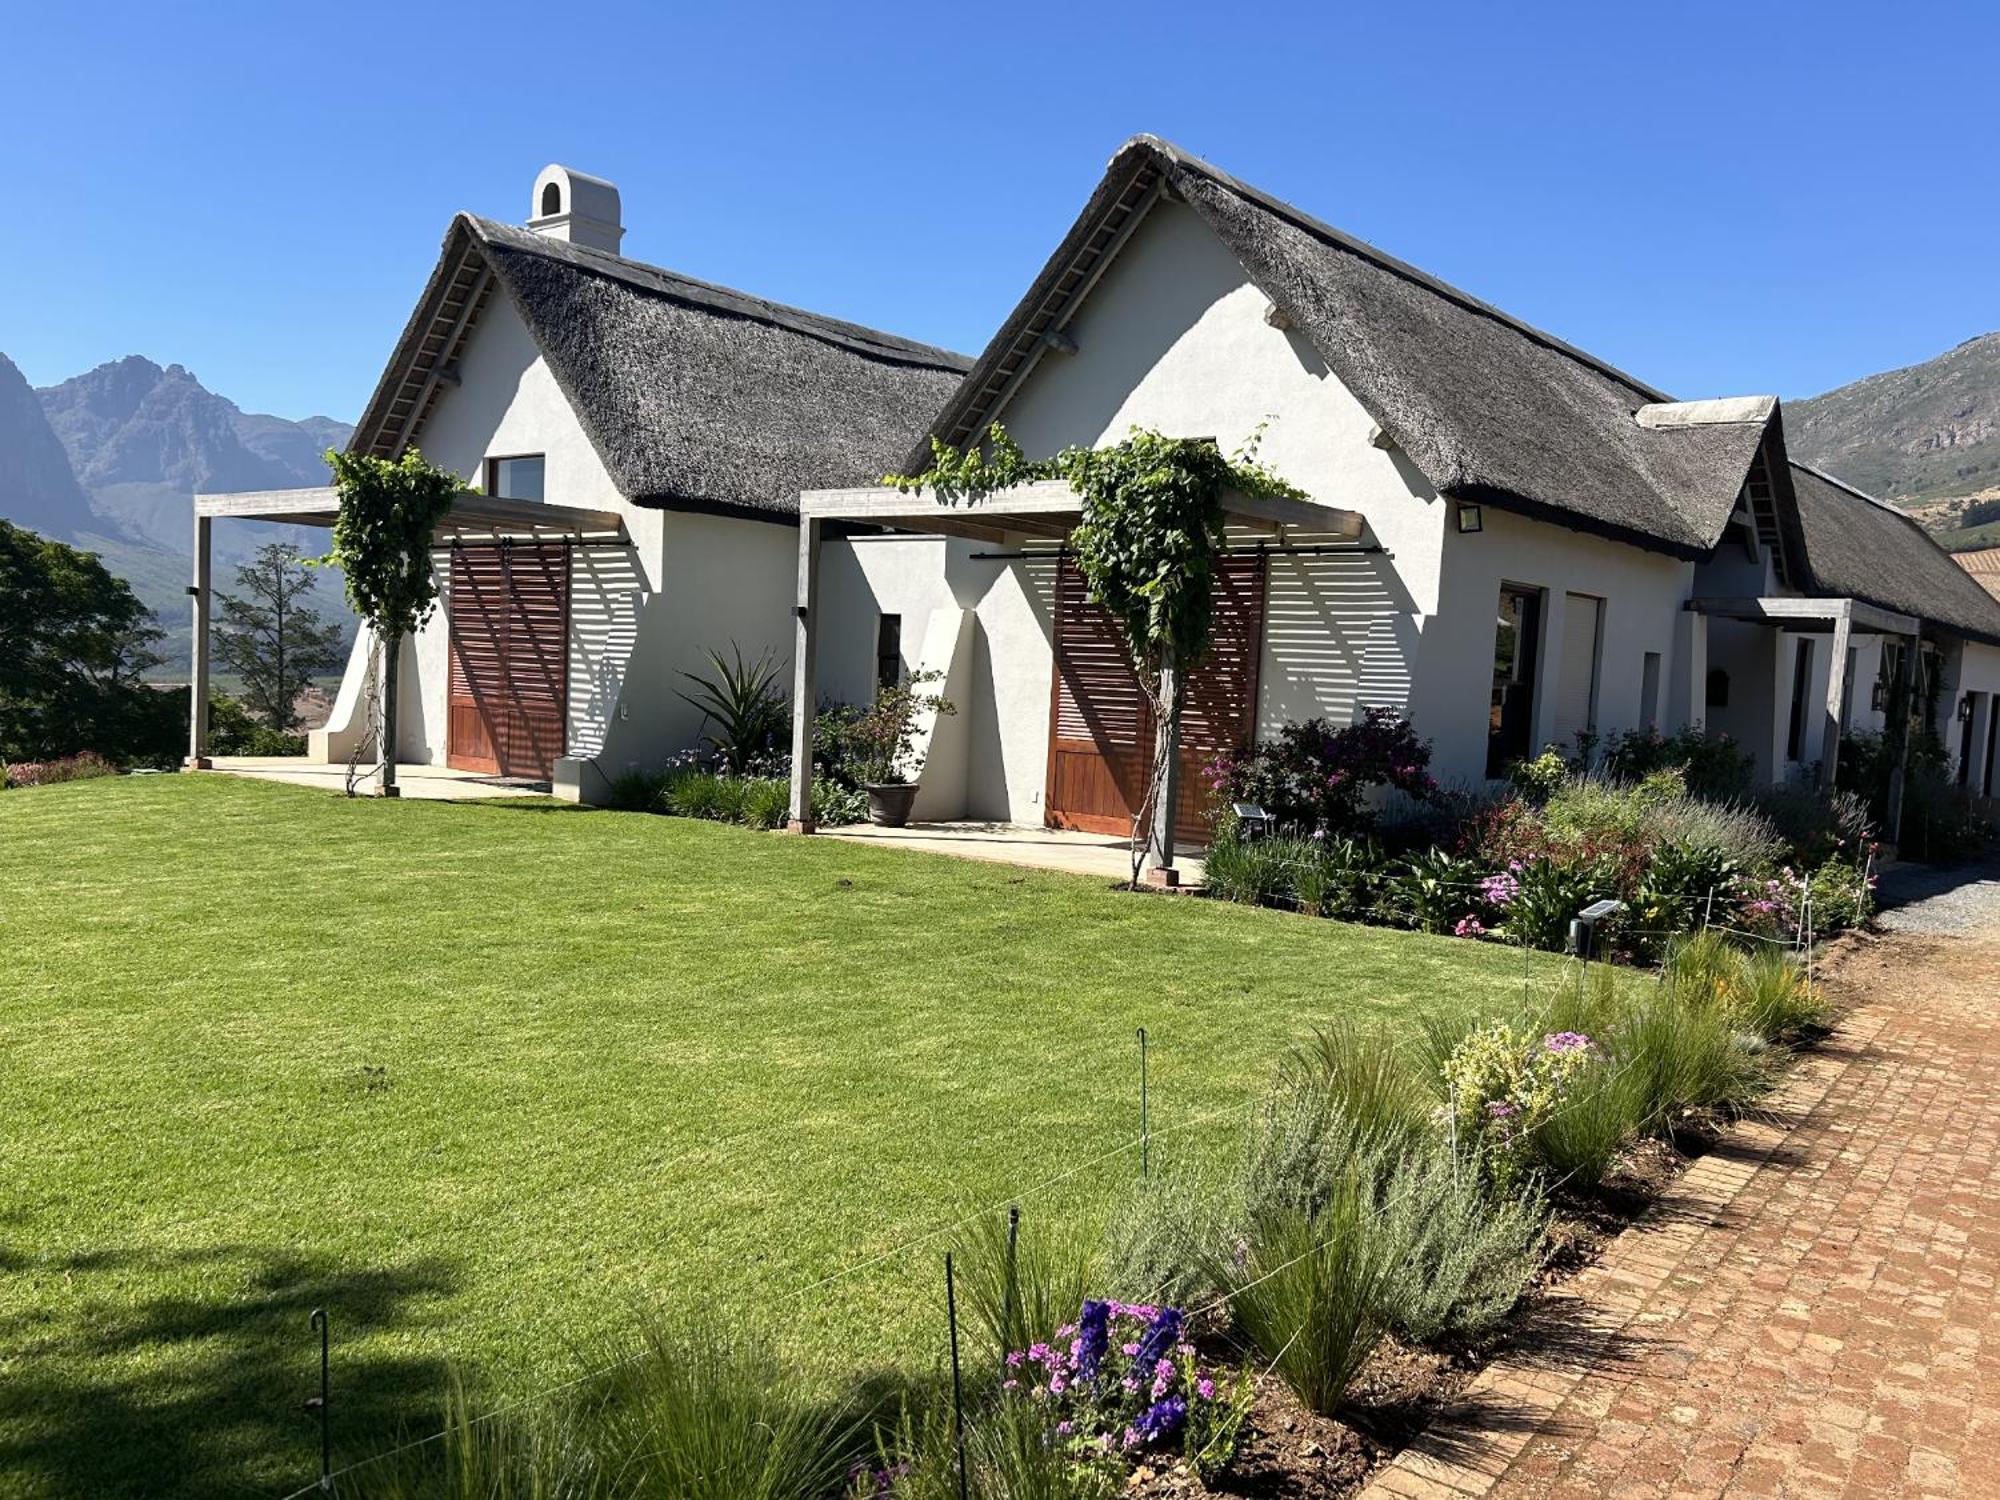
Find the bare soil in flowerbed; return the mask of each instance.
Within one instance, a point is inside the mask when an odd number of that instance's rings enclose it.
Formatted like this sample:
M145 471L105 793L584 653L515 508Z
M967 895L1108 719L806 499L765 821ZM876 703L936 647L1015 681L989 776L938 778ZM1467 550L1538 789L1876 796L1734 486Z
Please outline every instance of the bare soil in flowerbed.
M1316 1500L1353 1494L1445 1412L1474 1377L1529 1327L1539 1298L1595 1262L1608 1242L1636 1222L1690 1164L1713 1148L1724 1120L1709 1112L1694 1112L1677 1123L1673 1141L1649 1138L1634 1145L1598 1189L1587 1195L1557 1194L1549 1230L1549 1253L1534 1290L1516 1310L1508 1328L1477 1347L1440 1352L1386 1337L1360 1371L1335 1417L1322 1416L1304 1407L1276 1375L1258 1375L1255 1399L1237 1452L1225 1472L1206 1485L1179 1464L1139 1467L1130 1478L1126 1493L1147 1500L1215 1495L1260 1500Z

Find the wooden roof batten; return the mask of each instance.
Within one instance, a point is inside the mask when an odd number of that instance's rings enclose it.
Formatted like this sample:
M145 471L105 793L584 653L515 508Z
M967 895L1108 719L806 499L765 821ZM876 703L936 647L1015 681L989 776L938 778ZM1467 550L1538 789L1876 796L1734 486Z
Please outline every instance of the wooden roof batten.
M1008 534L1062 538L1081 520L1082 499L1066 482L1055 480L1017 486L975 502L949 505L928 491L908 493L882 487L804 492L799 499L803 519L872 525L925 534L968 536L983 540L1001 540ZM1232 491L1223 496L1222 508L1228 520L1258 528L1291 527L1346 539L1360 538L1365 529L1365 518L1359 513L1307 500L1251 496Z
M476 534L497 540L563 536L624 540L626 533L623 517L618 512L491 496L468 490L460 493L438 527L438 535L467 539ZM253 520L331 527L339 511L338 491L331 486L285 490L195 495L194 515L214 519Z

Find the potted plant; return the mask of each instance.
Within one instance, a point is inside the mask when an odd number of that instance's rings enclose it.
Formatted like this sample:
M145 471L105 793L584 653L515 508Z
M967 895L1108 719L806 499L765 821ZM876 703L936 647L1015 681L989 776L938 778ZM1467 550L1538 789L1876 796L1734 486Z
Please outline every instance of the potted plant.
M842 728L843 750L850 774L868 797L870 821L881 826L902 827L909 819L925 757L916 747L917 720L921 714L948 715L956 713L953 703L927 688L943 678L938 671L913 673L900 681L880 688L871 704L854 714Z

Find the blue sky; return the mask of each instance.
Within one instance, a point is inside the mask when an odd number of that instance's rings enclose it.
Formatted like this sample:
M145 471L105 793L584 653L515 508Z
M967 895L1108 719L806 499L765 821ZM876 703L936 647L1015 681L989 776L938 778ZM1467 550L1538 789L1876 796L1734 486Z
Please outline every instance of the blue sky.
M556 159L621 185L629 253L694 275L971 352L980 347L1058 240L1122 138L1149 130L1683 397L1768 391L1793 398L1935 354L2000 322L2000 121L1987 94L2000 48L2000 6L1376 4L929 7L430 4L35 5L5 9L0 176L12 229L0 238L0 346L40 385L130 352L182 364L249 409L353 417L367 398L458 208L519 221L537 169Z

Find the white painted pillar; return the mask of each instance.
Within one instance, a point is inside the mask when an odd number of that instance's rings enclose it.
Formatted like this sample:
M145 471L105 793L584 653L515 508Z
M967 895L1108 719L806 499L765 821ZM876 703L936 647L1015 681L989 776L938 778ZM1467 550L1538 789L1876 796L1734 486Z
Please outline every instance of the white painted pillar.
M815 831L811 800L813 769L813 725L817 701L816 663L818 571L823 522L816 518L800 518L795 625L792 746L792 779L788 829L805 835Z
M1703 726L1705 722L1708 667L1708 616L1690 610L1688 617L1690 623L1685 645L1686 673L1685 723L1690 726Z
M1819 780L1821 787L1830 788L1835 785L1838 767L1841 729L1846 713L1846 665L1852 634L1852 600L1842 600L1836 617L1829 663Z
M212 518L202 515L194 516L192 577L190 586L192 635L191 646L189 753L185 765L190 769L207 769L213 767L209 752L210 651Z

